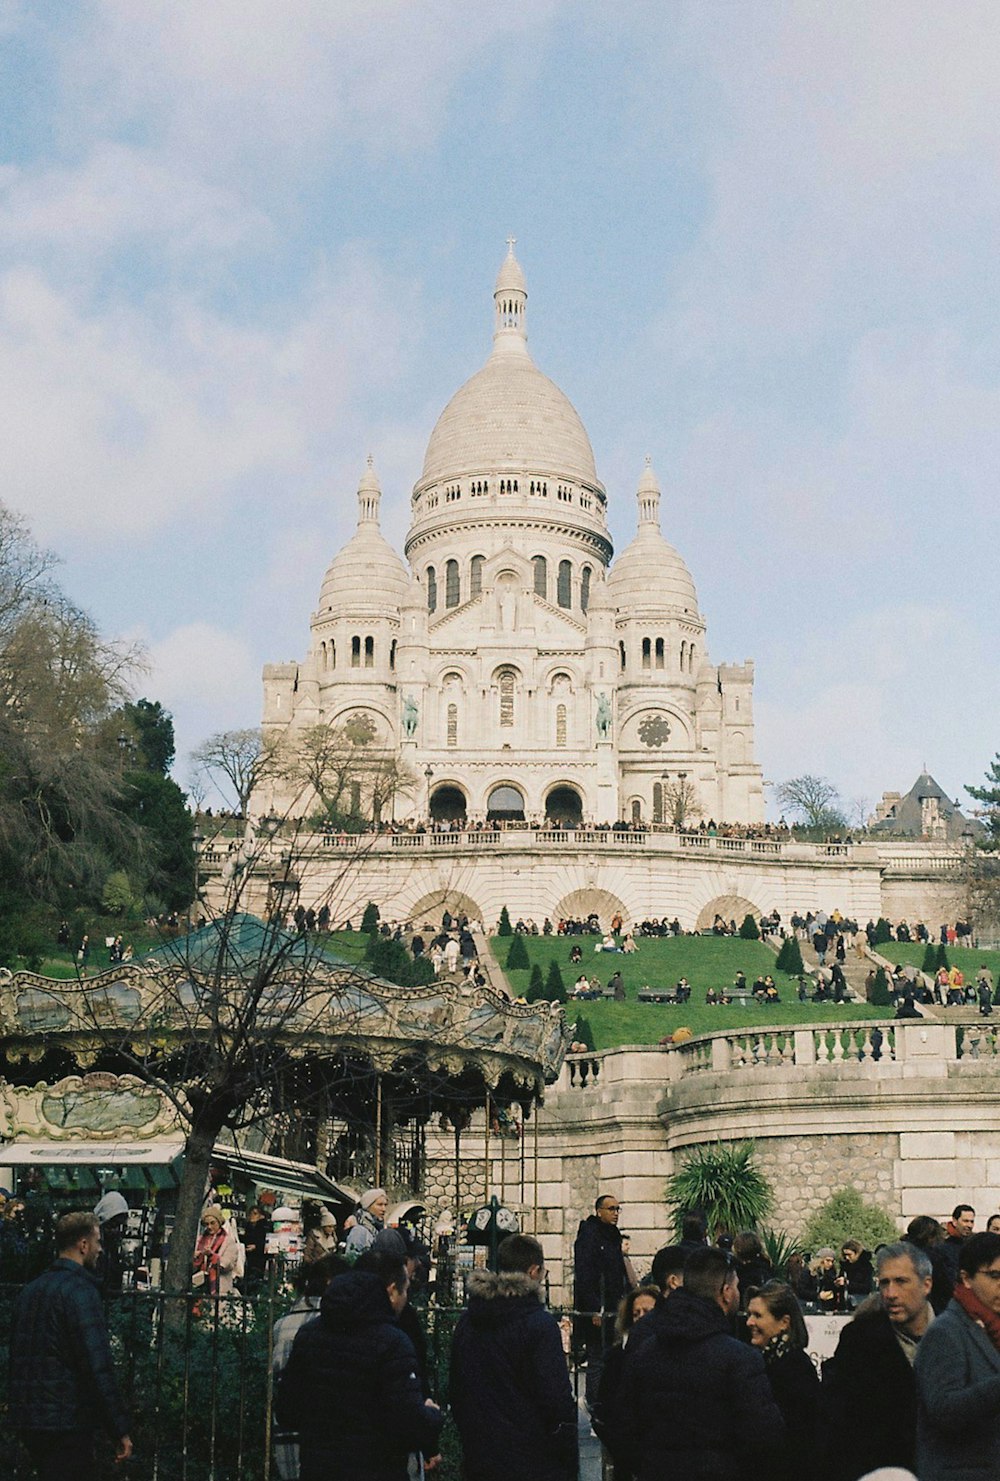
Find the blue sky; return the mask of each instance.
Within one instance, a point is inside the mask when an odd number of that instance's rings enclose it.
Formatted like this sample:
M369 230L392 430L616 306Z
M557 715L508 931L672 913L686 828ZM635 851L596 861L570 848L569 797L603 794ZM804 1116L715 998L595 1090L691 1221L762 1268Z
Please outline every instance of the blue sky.
M714 660L757 660L758 757L772 782L807 770L831 777L849 802L910 785L925 761L949 792L979 779L1000 742L996 711L998 619L1000 8L973 0L933 8L899 0L819 6L806 0L601 5L554 0L498 8L475 0L212 0L77 0L77 4L0 0L0 384L4 422L1 494L63 560L62 582L107 631L144 639L152 665L140 687L175 713L183 782L188 751L213 730L257 723L262 662L302 656L324 567L354 527L356 484L370 450L382 477L385 532L400 546L425 444L441 407L489 352L492 280L511 231L528 278L530 343L537 362L571 396L591 435L619 550L632 535L635 486L648 453L663 487L663 527L694 573Z

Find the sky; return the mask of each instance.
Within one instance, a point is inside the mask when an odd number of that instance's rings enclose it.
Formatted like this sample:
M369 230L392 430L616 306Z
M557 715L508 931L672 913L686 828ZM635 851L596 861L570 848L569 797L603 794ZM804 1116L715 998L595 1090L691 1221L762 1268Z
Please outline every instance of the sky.
M530 347L537 363L569 395L590 433L618 550L634 533L636 485L648 454L661 482L664 534L683 553L697 584L713 662L756 660L757 755L769 783L807 772L830 777L850 807L910 786L924 765L961 801L1000 747L997 703L1000 402L1000 8L991 0L917 6L910 0L658 0L544 0L501 6L465 0L0 0L0 496L61 559L60 582L108 634L142 640L150 661L138 687L174 713L182 785L191 749L212 732L259 722L262 663L303 657L324 568L355 527L357 483L372 452L383 488L383 530L400 549L427 439L445 402L489 354L494 276L511 232L528 281Z

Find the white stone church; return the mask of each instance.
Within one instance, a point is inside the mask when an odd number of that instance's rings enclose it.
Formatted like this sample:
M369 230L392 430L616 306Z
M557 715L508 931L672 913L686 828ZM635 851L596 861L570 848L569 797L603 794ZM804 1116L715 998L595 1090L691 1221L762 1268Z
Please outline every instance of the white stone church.
M379 484L370 459L358 491L358 529L328 568L311 621L309 655L299 663L269 664L264 669L264 734L271 741L320 725L349 726L378 754L399 759L412 780L392 801L395 819L510 820L599 823L668 821L678 794L693 799L687 817L753 823L763 819L762 774L754 759L753 664L712 665L694 583L682 558L660 532L660 492L649 461L637 485L638 532L615 560L607 525L608 494L599 480L587 431L566 395L535 366L527 346L525 278L511 244L496 280L493 348L484 366L453 395L434 427L411 502L412 516L402 561L379 531Z

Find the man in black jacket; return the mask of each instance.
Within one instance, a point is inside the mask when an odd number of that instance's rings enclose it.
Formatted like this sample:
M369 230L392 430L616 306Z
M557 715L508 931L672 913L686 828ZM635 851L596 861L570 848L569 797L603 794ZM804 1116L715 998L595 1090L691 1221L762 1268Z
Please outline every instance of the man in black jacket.
M116 1384L96 1269L101 1253L100 1227L93 1213L75 1212L60 1217L55 1229L58 1257L51 1267L19 1293L13 1313L10 1349L9 1415L35 1462L40 1481L91 1481L96 1478L95 1435L102 1429L117 1443L117 1460L126 1461L132 1452L127 1415Z
M282 1427L300 1432L300 1481L407 1481L409 1452L422 1451L429 1470L438 1463L437 1443L442 1421L439 1407L424 1398L416 1372L416 1356L410 1340L399 1328L395 1319L407 1301L408 1278L404 1264L395 1255L368 1253L363 1257L367 1268L356 1268L333 1279L322 1296L319 1317L301 1327L277 1391L276 1414Z
M626 1346L623 1373L607 1440L617 1463L629 1466L640 1481L687 1481L709 1476L714 1481L750 1481L768 1475L768 1466L785 1439L785 1425L773 1397L761 1354L731 1335L731 1318L739 1307L740 1295L735 1263L729 1253L714 1247L693 1252L684 1267L684 1282L655 1313L639 1322Z
M497 1254L497 1272L475 1271L469 1276L469 1306L458 1322L453 1340L451 1374L451 1405L463 1444L466 1481L576 1481L578 1461L577 1411L567 1370L558 1323L542 1304L543 1252L536 1239L514 1234L501 1242Z
M595 1213L580 1223L574 1246L576 1311L583 1314L580 1320L587 1358L586 1397L589 1408L596 1401L605 1350L613 1339L613 1324L618 1304L628 1289L628 1279L622 1245L622 1235L618 1227L620 1203L612 1194L602 1194L595 1200Z
M934 1316L930 1301L932 1266L926 1253L903 1241L880 1248L876 1257L878 1296L865 1303L842 1332L834 1357L825 1364L822 1397L829 1481L852 1481L882 1467L914 1468L917 1402L913 1366L919 1342Z

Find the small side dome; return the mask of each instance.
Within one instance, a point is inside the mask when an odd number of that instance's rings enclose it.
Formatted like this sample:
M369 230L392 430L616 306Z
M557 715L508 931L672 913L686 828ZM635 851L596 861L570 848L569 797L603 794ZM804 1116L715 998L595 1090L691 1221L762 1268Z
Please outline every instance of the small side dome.
M670 611L697 618L699 614L697 594L693 579L680 553L664 539L659 524L660 489L648 458L637 489L639 520L636 536L614 561L608 577L609 597L618 611L633 609Z
M407 595L411 578L403 562L381 534L378 517L381 491L370 456L358 489L359 518L356 532L331 562L322 583L317 614L321 618L332 616L396 615Z

